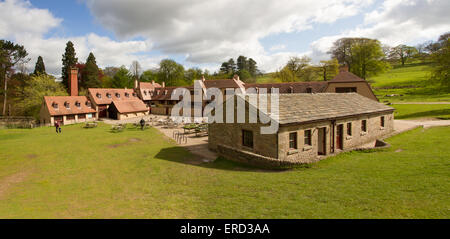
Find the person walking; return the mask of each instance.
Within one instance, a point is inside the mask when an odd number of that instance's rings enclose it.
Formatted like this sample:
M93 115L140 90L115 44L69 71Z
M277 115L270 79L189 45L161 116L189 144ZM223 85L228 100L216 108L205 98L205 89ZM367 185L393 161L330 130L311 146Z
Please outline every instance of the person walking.
M141 129L142 130L144 130L145 122L146 121L142 118L140 121Z
M55 122L56 133L61 133L61 130L60 125L58 121Z

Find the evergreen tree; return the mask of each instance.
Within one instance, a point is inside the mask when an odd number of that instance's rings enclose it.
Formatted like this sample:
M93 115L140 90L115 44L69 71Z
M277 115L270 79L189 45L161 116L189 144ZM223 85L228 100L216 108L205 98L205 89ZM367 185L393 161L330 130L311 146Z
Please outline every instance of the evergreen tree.
M227 67L227 73L229 74L233 74L237 71L237 67L235 62L234 62L233 58L230 58L227 63L228 64Z
M63 64L62 71L62 83L68 90L68 85L70 69L72 67L76 64L78 60L76 57L76 55L73 43L69 40L66 45L65 52L62 56L62 66Z
M42 74L46 74L46 72L44 62L42 57L40 56L39 56L35 65L35 69L33 73L35 75Z
M125 87L129 88L133 88L133 86L134 82L133 77L129 71L124 67L122 66L115 75L112 80L111 85L114 88L125 88Z
M237 65L238 71L248 70L247 62L247 58L246 57L241 55L237 59Z
M96 61L95 57L91 51L86 61L85 68L83 69L82 76L82 80L80 86L81 87L86 89L89 88L96 88L101 87L101 83L99 77L99 69L96 63Z
M255 61L251 58L249 58L247 63L248 67L248 71L254 78L258 72L258 70L256 64L257 64L256 61Z

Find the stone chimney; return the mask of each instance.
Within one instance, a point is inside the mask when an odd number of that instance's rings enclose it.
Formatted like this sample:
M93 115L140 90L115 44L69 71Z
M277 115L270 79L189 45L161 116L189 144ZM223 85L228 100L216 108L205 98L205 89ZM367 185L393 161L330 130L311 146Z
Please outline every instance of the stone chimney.
M155 81L153 79L151 82L152 86L156 85L155 84Z
M73 66L70 70L69 79L69 88L70 96L78 96L78 68L74 67Z
M162 88L166 87L165 86L165 81L163 81L162 84Z
M344 65L340 67L339 70L341 72L348 72L349 70L347 65Z
M205 78L203 74L202 75L202 80L204 83L205 79Z

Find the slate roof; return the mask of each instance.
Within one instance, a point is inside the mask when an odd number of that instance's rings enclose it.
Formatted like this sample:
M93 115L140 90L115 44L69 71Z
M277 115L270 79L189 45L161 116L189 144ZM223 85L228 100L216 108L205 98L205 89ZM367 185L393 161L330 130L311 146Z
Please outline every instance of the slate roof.
M319 93L324 92L328 85L328 83L324 81L320 82L298 82L276 83L254 84L245 84L245 89L258 87L259 88L265 88L267 89L267 93L270 93L271 88L277 88L279 89L279 93L307 93L307 89L311 87L311 93Z
M132 95L135 93L133 89L126 89L106 88L89 88L88 90L92 97L96 105L111 104L112 100L117 101L139 100L140 99L136 96L138 95ZM107 94L109 94L111 98L108 98ZM100 96L99 98L97 95L98 93ZM117 95L115 94L119 94L119 98Z
M44 103L49 112L51 116L68 115L77 114L96 113L95 109L88 106L92 104L91 103L86 96L44 96ZM78 102L79 103L79 107L75 104ZM69 108L66 107L66 104L68 104ZM57 107L53 107L57 105Z
M355 93L331 93L309 94L303 94L279 94L279 117L278 122L281 124L290 124L324 120L329 119L342 118L365 114L388 111L393 111L393 108ZM267 103L268 107L271 103ZM247 97L247 102L249 102Z
M121 100L117 101L112 101L112 105L114 105L120 114L121 113L128 113L143 112L148 111L148 109L146 105L140 100L132 100L126 101Z

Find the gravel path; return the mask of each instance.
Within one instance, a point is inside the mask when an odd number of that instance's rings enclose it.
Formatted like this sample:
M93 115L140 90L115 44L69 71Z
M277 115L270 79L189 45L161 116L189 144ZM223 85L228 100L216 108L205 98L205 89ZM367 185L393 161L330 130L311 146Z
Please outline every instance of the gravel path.
M450 104L450 102L392 102L392 104L423 104L427 105L438 104Z

